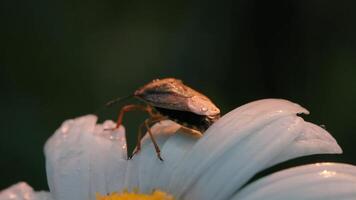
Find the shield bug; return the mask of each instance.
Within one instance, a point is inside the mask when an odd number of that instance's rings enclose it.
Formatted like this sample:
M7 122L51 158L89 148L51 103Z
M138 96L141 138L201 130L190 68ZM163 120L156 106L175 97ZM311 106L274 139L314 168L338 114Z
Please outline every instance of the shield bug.
M117 129L122 123L124 114L129 111L139 110L147 112L150 116L139 128L138 139L136 148L131 157L140 150L141 146L140 142L142 138L142 129L146 128L149 135L154 145L157 155L160 160L163 160L160 154L160 150L157 144L150 129L153 124L166 119L174 121L182 126L182 130L187 133L201 136L209 126L213 124L216 120L220 118L220 110L209 98L184 84L182 81L174 78L165 78L163 79L157 79L150 82L137 90L131 95L126 97L134 97L144 102L147 105L131 104L125 106L120 110L117 122ZM118 101L122 100L122 98L108 102L108 106Z

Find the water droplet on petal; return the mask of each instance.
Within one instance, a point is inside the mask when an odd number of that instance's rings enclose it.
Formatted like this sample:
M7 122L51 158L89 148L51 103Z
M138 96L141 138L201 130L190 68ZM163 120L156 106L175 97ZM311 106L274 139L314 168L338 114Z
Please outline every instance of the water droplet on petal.
M10 199L16 199L17 197L18 196L12 193L10 193L9 196Z
M61 126L60 129L61 134L63 138L67 137L69 131L72 126L72 125L74 122L74 120L69 120L65 121Z
M116 130L115 130L111 132L109 138L111 140L119 140L121 137L120 131Z
M326 125L322 124L320 125L319 126L325 130L326 130Z
M125 142L122 146L122 149L125 150L127 149L127 146Z
M335 171L324 170L318 174L322 176L325 178L327 178L332 177L336 175L336 172Z
M65 125L61 127L61 131L62 133L66 133L68 131L69 127L66 125Z
M113 129L117 126L116 125L113 121L109 120L106 120L103 124L104 131L106 129Z

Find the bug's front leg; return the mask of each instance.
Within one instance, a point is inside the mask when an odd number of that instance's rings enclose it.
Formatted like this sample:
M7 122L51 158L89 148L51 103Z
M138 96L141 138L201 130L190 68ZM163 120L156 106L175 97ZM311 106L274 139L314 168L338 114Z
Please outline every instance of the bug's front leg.
M146 112L151 116L149 117L154 117L156 115L153 111L152 107L148 105L144 106L145 105L129 104L131 105L127 105L123 107L122 107L119 113L116 125L116 128L119 128L122 123L124 114L127 112L132 111L137 111L137 110Z

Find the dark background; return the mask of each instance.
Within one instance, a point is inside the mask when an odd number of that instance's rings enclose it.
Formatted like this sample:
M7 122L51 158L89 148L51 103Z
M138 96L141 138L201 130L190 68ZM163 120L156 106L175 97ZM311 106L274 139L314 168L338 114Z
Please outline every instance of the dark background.
M115 119L120 105L104 110L99 110L105 102L115 97L127 95L153 78L176 77L210 97L225 113L245 103L262 98L284 98L296 102L309 109L312 114L304 118L317 124L324 124L345 151L342 156L311 156L290 161L279 168L317 161L336 161L356 164L356 123L355 119L356 97L356 25L356 1L347 1L299 0L259 1L255 0L233 1L184 1L178 0L165 2L149 1L122 1L112 0L80 2L76 1L52 1L44 0L22 1L15 0L0 2L0 82L1 86L0 111L0 143L0 189L21 180L26 181L36 189L47 189L44 164L43 144L63 120L98 111L101 120L108 118ZM125 121L132 146L138 125L145 115L141 113L127 114Z

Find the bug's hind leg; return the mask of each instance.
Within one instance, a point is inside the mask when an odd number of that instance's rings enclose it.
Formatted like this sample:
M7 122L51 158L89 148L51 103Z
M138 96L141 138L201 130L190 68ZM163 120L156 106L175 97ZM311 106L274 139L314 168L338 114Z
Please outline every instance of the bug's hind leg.
M160 155L159 153L160 151L158 145L155 140L152 133L150 128L153 124L167 119L166 117L162 116L155 116L155 117L148 119L145 120L140 126L138 131L138 135L136 147L133 152L129 158L130 159L137 153L141 150L141 142L143 134L142 135L142 131L145 127L149 133L151 139L155 147L156 152L158 152L157 154L158 158L161 160L163 160ZM158 148L158 151L157 150Z
M163 159L160 154L160 149L153 135L149 125L149 118L148 120L144 120L146 121L144 122L147 130L151 139L153 144L156 151L157 156L162 162L163 160Z

